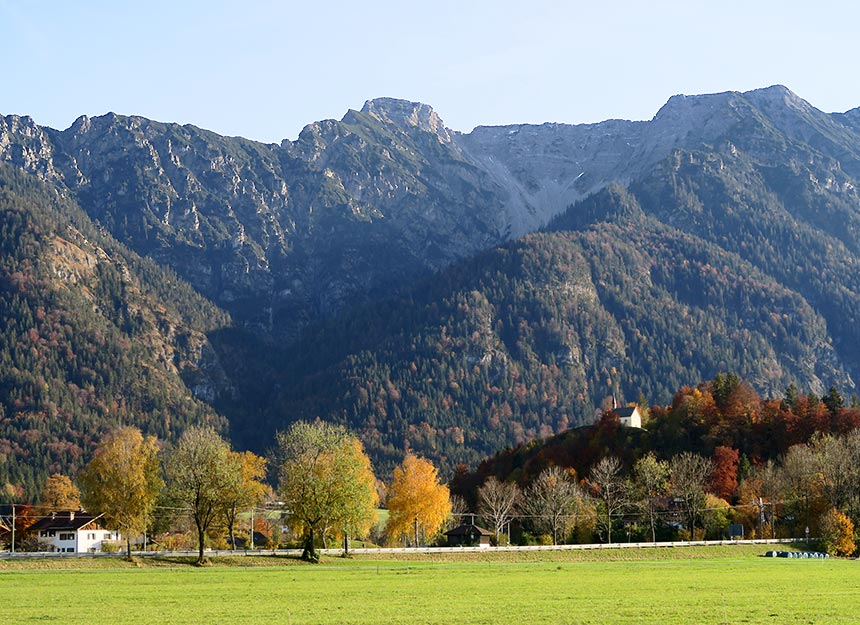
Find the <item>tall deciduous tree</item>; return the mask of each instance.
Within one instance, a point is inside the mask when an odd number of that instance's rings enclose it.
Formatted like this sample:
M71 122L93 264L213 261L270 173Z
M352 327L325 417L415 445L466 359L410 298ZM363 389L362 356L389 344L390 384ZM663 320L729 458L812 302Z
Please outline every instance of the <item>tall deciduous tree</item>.
M151 522L159 494L164 484L162 480L156 437L144 437L138 428L130 426L121 428L103 440L97 449L93 458L81 474L80 479L83 486L84 503L90 511L103 513L106 524L118 530L125 536L127 557L131 558L131 538L143 533Z
M798 444L789 448L782 460L782 497L793 510L791 515L795 520L795 530L801 533L791 535L803 535L806 529L813 525L813 515L817 517L822 505L822 476L818 469L818 463L815 452L811 446Z
M264 499L268 490L267 486L261 481L265 478L267 462L265 458L258 456L249 451L243 452L231 452L234 460L238 459L240 470L240 479L230 485L225 493L223 514L227 527L231 548L235 549L235 526L238 515L260 504ZM252 526L250 532L254 531Z
M41 497L41 504L54 510L78 510L81 506L81 493L68 476L56 473L47 478L43 486Z
M206 533L223 509L230 493L234 491L241 480L241 463L238 457L232 453L229 445L214 429L207 427L192 427L185 431L175 447L166 458L165 467L169 497L172 501L187 508L197 530L198 553L197 565L205 563L204 549Z
M736 449L725 446L717 446L714 451L712 458L712 470L709 481L712 492L721 498L727 501L731 500L734 496L738 485L737 475L739 463L739 453Z
M328 529L336 529L347 537L366 533L372 525L378 500L375 480L370 461L359 440L342 427L318 421L313 423L297 422L288 430L277 434L280 467L279 492L288 507L290 518L304 526L305 538L302 558L314 562L319 560L315 545L316 537Z
M854 541L854 524L846 515L835 509L831 509L822 517L820 533L824 550L828 553L843 556L852 556L856 549L856 545Z
M534 529L539 532L552 534L553 544L558 544L575 524L577 511L585 496L581 487L577 484L570 471L566 471L558 467L549 467L540 473L526 490L524 497L524 505Z
M673 457L670 461L670 474L671 492L682 504L685 514L687 527L690 533L690 540L694 540L696 520L705 506L705 498L707 481L712 469L712 465L708 459L700 455L688 452L684 452Z
M506 524L510 522L520 502L521 494L520 488L513 482L503 482L491 475L478 490L479 512L481 516L490 522L494 529L496 544L498 544L499 537L503 532Z
M669 467L667 462L658 460L653 453L649 453L636 462L633 469L636 498L639 508L647 518L651 532L652 542L656 542L656 529L657 513L660 501L667 494L668 488Z
M414 537L415 545L419 544L422 534L426 539L436 534L451 511L450 493L447 486L441 484L435 466L427 460L408 453L401 465L394 470L393 479L388 491L388 501L389 517L386 528L386 533L390 541L404 540L408 537Z
M612 517L622 513L629 501L629 485L622 475L622 465L619 459L613 456L608 456L601 459L592 469L590 475L593 488L597 497L601 500L604 513L601 517L600 525L604 525L606 529L607 542L611 544L612 524Z
M838 437L831 435L821 436L814 441L813 447L817 461L817 469L822 481L823 492L833 507L850 515L858 515L860 506L860 436L860 431L855 430L844 437Z

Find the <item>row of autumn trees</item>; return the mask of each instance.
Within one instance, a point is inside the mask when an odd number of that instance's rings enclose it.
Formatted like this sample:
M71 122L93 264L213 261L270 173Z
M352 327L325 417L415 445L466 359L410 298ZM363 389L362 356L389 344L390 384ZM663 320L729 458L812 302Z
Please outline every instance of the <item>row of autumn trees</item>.
M498 538L512 522L551 539L554 544L571 539L589 540L595 534L607 542L613 542L613 533L624 527L639 540L657 541L659 535L667 539L678 533L687 539L726 538L730 523L743 526L745 535L769 538L816 538L824 550L839 555L854 555L860 538L854 528L860 528L860 428L845 435L817 435L807 444L793 445L781 459L747 468L745 475L738 480L739 457L735 450L720 446L712 459L686 451L663 461L650 452L626 469L617 456L606 456L596 463L585 478L579 480L574 468L546 467L524 490L514 482L490 477L478 488L477 497L482 516L490 522Z
M696 524L709 503L709 480L715 468L707 458L691 453L682 453L668 461L659 460L651 453L637 461L629 475L625 475L621 461L615 456L604 457L592 469L587 478L579 480L574 469L554 466L546 468L523 490L513 481L501 481L495 477L489 477L477 491L478 505L482 518L490 523L498 541L506 527L514 523L536 536L544 536L554 544L574 540L591 541L595 534L608 542L613 542L613 533L625 518L639 522L638 531L656 542L658 525L666 526L669 514L686 528L685 535L694 536ZM666 509L670 500L673 504L672 511Z
M278 433L276 450L270 460L248 452L236 452L213 428L190 427L172 448L163 449L155 437L146 437L135 427L122 427L104 439L79 477L81 503L91 513L103 514L104 524L125 536L127 555L131 557L131 540L150 529L157 513L188 517L195 527L199 563L204 562L207 533L216 528L228 532L230 545L234 545L237 519L273 495L265 481L270 464L277 479L276 495L281 499L287 520L302 538L303 558L317 562L316 544L330 536L345 537L366 536L376 521L376 511L380 500L377 480L361 442L341 426L319 422L296 422L289 430ZM387 489L388 521L385 534L392 543L410 537L433 536L452 511L448 489L440 483L435 467L428 461L408 454ZM42 500L61 509L77 507L76 488L68 477L56 475L48 479Z

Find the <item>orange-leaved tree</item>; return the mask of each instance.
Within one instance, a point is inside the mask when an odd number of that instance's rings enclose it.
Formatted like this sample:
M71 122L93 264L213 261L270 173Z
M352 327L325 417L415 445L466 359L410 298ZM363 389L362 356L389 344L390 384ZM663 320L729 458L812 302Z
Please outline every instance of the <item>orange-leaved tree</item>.
M386 527L386 533L390 543L402 541L411 542L417 547L423 537L425 541L436 534L451 511L451 501L448 487L440 483L437 470L432 462L409 453L399 467L395 468L388 498L389 518Z
M711 460L713 468L709 480L709 484L712 492L721 498L728 501L733 498L738 486L737 474L739 465L739 453L736 449L725 446L717 446L714 451Z

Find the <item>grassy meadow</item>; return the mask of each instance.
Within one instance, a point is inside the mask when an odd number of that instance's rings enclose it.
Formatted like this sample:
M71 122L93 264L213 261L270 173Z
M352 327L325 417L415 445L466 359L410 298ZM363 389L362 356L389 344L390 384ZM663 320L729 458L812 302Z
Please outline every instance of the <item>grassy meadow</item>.
M80 560L0 561L0 601L8 623L160 624L165 623L298 624L569 624L816 623L856 623L860 618L860 563L847 560L800 560L757 557L766 549L757 548L633 550L625 552L559 552L457 555L438 559L434 556L326 558L316 566L281 557L224 558L200 569L181 559L149 559L133 564L114 559Z

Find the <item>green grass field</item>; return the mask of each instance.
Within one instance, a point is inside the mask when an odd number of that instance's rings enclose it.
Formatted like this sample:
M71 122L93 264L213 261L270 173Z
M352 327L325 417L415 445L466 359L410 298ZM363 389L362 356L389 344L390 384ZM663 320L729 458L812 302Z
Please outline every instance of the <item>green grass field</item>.
M545 552L538 554L493 554L437 559L419 555L406 559L360 557L352 559L327 558L317 567L281 558L234 558L217 561L213 567L196 568L176 559L149 560L137 566L117 560L44 560L29 562L0 561L0 599L6 623L161 624L165 623L300 624L575 624L810 623L860 623L860 562L841 560L789 560L757 557L763 547L701 550L639 550L622 553Z

